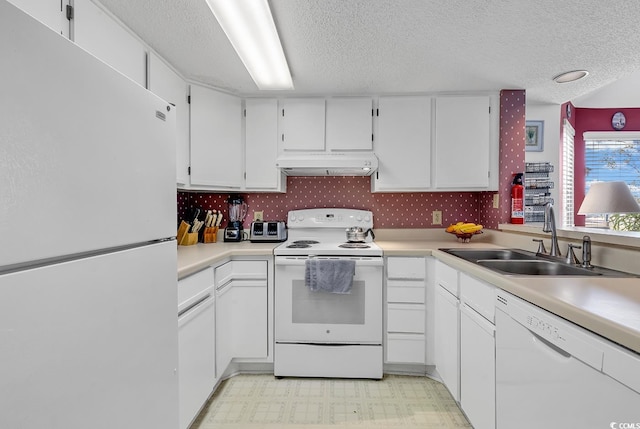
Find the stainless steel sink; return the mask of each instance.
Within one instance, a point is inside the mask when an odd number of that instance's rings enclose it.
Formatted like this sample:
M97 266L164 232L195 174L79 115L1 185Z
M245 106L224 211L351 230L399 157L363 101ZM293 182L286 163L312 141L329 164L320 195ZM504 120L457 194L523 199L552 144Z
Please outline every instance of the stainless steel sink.
M535 253L517 249L460 249L457 248L453 249L440 249L450 254L472 262L480 260L529 260L536 259Z
M558 258L518 249L477 249L449 248L440 250L465 260L506 275L512 275L529 276L533 275L552 276L591 276L614 277L639 277L632 274L600 267L585 268L569 264Z
M558 276L602 276L602 273L587 269L558 262L542 260L478 260L476 263L481 266L505 273L520 275L535 275Z

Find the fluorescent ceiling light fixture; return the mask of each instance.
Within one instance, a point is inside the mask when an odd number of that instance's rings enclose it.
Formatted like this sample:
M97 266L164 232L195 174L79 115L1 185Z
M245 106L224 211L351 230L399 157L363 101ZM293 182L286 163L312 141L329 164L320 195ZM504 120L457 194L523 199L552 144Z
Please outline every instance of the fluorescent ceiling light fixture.
M576 71L571 71L563 73L553 78L556 83L566 83L576 81L585 77L589 74L587 70L574 70Z
M249 73L260 90L289 90L294 88L290 72L267 0L206 0L209 6Z

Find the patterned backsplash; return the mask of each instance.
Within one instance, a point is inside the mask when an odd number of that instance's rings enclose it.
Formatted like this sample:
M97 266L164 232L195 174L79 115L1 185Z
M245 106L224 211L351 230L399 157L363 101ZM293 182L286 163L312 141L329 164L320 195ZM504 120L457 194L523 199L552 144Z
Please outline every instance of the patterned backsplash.
M479 193L468 192L438 193L417 192L413 193L371 193L370 177L287 177L287 194L263 193L241 193L248 206L248 214L245 220L245 228L253 221L253 211L264 211L264 220L286 220L288 211L298 209L326 207L349 208L371 210L374 215L374 228L441 228L458 221L478 222L479 215L478 200ZM225 222L228 218L226 201L230 194L178 192L178 220L185 219L190 208L214 209L223 211ZM435 209L442 211L442 225L432 225L432 213Z
M253 211L264 211L264 220L286 220L287 211L296 209L326 207L365 209L374 212L374 228L441 228L458 221L466 221L480 223L490 228L496 228L499 223L510 222L510 192L513 173L524 171L525 157L524 134L526 94L524 90L502 90L500 96L500 126L499 209L493 208L493 192L453 192L371 193L370 177L287 177L287 194L273 193L241 193L249 208L245 223L246 228L253 220ZM222 210L225 220L222 224L223 228L228 218L226 201L230 194L198 192L177 192L177 209L178 221L186 218L192 208L199 207L205 210L210 209ZM432 213L435 209L442 211L442 225L432 225Z

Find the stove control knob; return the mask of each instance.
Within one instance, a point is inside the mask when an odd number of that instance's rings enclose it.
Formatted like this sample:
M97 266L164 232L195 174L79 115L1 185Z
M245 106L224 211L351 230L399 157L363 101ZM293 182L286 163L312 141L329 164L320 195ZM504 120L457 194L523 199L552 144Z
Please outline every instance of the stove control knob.
M362 221L362 217L361 215L357 215L356 218L357 221L360 222Z
M290 214L289 219L291 222L295 222L296 220L296 215L294 214Z
M369 222L371 219L369 215L365 215L364 220L366 221L364 222Z
M299 221L303 221L304 220L304 216L303 215L299 215L298 218Z

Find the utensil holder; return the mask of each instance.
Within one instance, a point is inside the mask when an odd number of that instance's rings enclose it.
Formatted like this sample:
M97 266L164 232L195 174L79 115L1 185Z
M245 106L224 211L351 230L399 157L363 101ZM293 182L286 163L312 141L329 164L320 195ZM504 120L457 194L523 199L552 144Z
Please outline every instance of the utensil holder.
M219 228L220 227L206 227L204 230L204 243L213 243L217 242L217 235Z
M188 246L189 245L193 245L197 244L198 240L198 233L185 233L181 240L177 244Z

